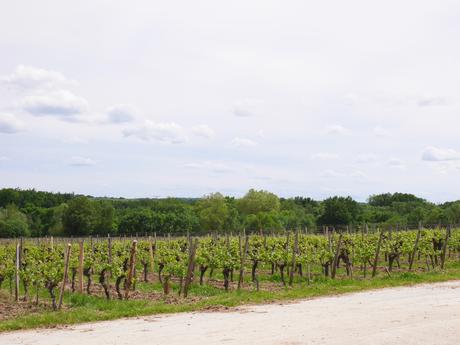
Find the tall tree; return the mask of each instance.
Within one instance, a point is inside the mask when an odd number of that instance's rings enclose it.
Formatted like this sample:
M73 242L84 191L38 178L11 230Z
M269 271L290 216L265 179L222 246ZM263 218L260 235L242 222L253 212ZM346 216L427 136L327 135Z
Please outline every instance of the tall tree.
M329 198L323 201L324 210L322 214L319 219L320 224L337 225L344 225L352 223L357 221L360 212L360 208L358 203L350 197L339 197L335 197Z
M5 208L0 208L0 237L9 237L30 236L30 231L28 225L27 216L23 213L14 205L9 205Z
M79 196L69 201L68 206L64 213L63 220L64 229L67 234L72 235L89 235L93 232L96 221L96 214L95 209L92 202L89 198L83 196Z
M251 189L246 195L237 202L238 208L242 214L247 215L252 214L256 214L262 212L279 211L280 207L280 201L278 197L274 194L270 192L262 190L258 191Z
M229 208L223 195L219 193L214 193L206 196L201 199L197 202L195 206L196 210L199 220L201 228L206 231L215 231L219 232L223 230L225 226L230 213L229 212Z
M115 210L111 202L105 200L101 200L103 201L98 201L94 203L95 212L95 216L94 233L98 234L102 234L113 233L116 228Z

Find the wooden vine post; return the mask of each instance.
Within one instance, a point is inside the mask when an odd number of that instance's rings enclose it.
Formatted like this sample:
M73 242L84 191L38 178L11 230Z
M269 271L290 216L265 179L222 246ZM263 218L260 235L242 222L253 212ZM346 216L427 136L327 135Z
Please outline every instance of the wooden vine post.
M187 271L184 286L184 290L183 292L185 299L188 295L188 291L191 284L192 279L192 275L194 271L195 265L195 260L196 250L198 246L198 239L196 239L192 242L192 239L190 239L191 246L190 247Z
M288 231L286 231L286 242L284 246L285 254L286 258L290 257L289 256L289 250L290 232ZM282 280L284 286L286 286L286 282L284 276L284 267L288 266L287 267L289 268L287 261L285 261L282 267L280 267L281 280ZM257 286L257 291L258 289L258 280L256 280Z
M383 239L384 232L381 229L380 233L379 238L377 245L375 256L374 260L373 265L372 277L375 277L376 273L377 267L380 251L381 244Z
M112 276L112 238L110 235L110 233L108 233L107 236L108 255L108 263L110 267L107 273L108 277L107 281L108 280L107 284L109 287L110 289L110 279Z
M65 261L63 279L60 291L58 306L58 309L61 309L62 305L63 297L68 277L69 259L70 261L71 251L71 245L72 244L68 243L65 257Z
M84 242L82 239L79 243L79 260L78 273L79 289L79 293L82 294L83 292L84 281L83 280L84 260Z
M249 239L244 232L245 245L244 243L244 251L242 245L242 239L240 234L239 239L239 246L240 262L240 266L238 284L238 289L241 289L243 285L244 279L244 264L246 260L246 257L248 249L248 241Z
M409 267L409 271L411 271L413 266L413 262L414 262L418 247L418 245L420 238L422 227L421 223L419 223L419 227L417 233L416 239L414 245L414 246L410 259Z
M446 233L444 241L442 250L441 263L441 269L444 269L446 254L447 250L447 246L450 235L451 226L449 224L446 229Z
M294 278L294 275L296 267L296 257L298 250L298 230L296 229L295 233L293 251L292 256L291 269L289 273L289 286L292 286Z
M15 301L18 302L19 300L19 286L20 282L19 278L20 262L20 251L21 249L19 241L16 245L16 250L15 269Z
M128 299L129 295L129 291L131 287L134 273L135 262L136 258L137 242L137 240L134 240L132 246L130 255L129 266L128 275L126 280L125 291L125 299Z
M333 254L332 241L332 237L331 232L330 232L328 227L326 225L326 233L328 241L328 245L329 253ZM332 270L332 268L333 262L332 262L329 260L327 269L330 273ZM326 275L328 274L325 271Z
M334 258L333 265L331 273L331 278L334 279L335 279L338 262L338 260L340 253L342 243L342 239L343 235L341 231L339 238Z
M150 235L148 239L149 241L149 246L150 268L152 276L154 275L154 255L153 244L151 236Z
M19 262L22 263L23 261L23 253L24 247L23 242L23 238L21 235L20 240L20 247L19 258Z
M108 236L108 263L111 264L112 264L112 239L109 233Z

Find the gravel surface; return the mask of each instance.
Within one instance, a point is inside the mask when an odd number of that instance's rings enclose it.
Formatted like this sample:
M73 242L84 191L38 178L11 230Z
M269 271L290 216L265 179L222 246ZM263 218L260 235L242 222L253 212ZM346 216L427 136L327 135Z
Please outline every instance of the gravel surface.
M0 334L0 345L32 344L37 345L56 345L143 344L187 345L204 344L283 344L287 345L308 344L373 345L384 344L419 345L423 344L438 345L460 344L460 281L378 290L332 297L327 297L300 301L295 303L266 305L243 307L235 311L223 312L199 312L137 318L78 325L59 329L23 331Z

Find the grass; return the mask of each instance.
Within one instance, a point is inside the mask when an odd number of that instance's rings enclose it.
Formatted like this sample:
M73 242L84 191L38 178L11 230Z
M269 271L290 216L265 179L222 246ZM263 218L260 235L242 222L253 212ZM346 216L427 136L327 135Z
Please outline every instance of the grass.
M245 290L225 292L221 289L208 285L192 285L190 292L191 299L179 299L177 303L165 303L164 301L130 300L125 301L113 300L108 301L99 297L78 294L66 295L65 299L67 308L56 312L46 310L36 313L24 315L13 319L8 319L0 322L0 332L15 330L66 325L88 322L157 314L185 312L225 307L233 307L248 304L268 303L341 294L388 287L407 286L423 283L432 283L460 279L460 263L449 263L445 270L435 270L428 272L408 273L410 272L393 273L390 277L381 273L374 279L369 278L365 279L359 278L352 279L340 278L335 280L323 278L315 278L315 282L310 285L300 281L290 288L284 288L273 291L254 291L247 286ZM145 291L161 290L160 284L153 284L141 283L137 289ZM200 295L200 299L192 298ZM172 294L178 293L173 290Z

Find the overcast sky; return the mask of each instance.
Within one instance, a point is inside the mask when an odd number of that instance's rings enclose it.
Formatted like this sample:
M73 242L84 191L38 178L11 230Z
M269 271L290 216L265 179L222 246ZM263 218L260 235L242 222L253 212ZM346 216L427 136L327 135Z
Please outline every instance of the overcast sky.
M383 192L411 192L437 202L460 199L460 6L459 0L375 1L290 1L250 0L216 1L152 1L52 0L31 1L2 1L0 14L0 186L124 197L197 196L216 191L241 197L249 188L266 189L285 197L299 195L321 199L333 195L349 195L364 201L368 195Z

